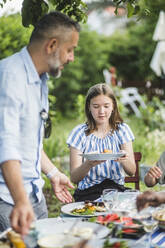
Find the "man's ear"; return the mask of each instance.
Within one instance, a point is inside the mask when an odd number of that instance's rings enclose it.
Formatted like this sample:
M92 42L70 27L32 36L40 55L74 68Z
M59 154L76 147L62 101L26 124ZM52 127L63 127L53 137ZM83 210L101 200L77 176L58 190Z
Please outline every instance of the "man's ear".
M56 51L58 43L58 42L56 38L53 38L49 40L46 45L46 50L48 54L50 54L55 51Z

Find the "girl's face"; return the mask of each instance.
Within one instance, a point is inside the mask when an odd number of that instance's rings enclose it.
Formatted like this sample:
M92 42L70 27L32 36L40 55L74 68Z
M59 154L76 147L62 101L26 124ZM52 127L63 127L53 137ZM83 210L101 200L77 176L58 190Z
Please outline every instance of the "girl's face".
M109 119L112 113L113 109L113 104L112 99L105 95L99 95L91 99L90 104L90 108L89 106L92 115L97 125L108 123L109 123Z

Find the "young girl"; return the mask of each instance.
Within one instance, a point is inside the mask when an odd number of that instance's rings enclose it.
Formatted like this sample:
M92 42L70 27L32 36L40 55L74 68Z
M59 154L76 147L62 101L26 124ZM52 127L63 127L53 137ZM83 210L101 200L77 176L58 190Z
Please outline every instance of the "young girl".
M94 200L101 196L103 189L110 188L118 189L118 191L125 191L124 183L125 173L130 176L134 174L136 169L132 144L133 139L134 141L134 136L128 125L124 123L119 113L115 97L110 87L106 84L96 84L89 89L86 97L85 110L87 121L85 124L81 124L75 127L70 134L67 140L67 143L70 149L70 173L72 182L77 184L78 186L74 194L75 201ZM122 149L126 155L116 160L96 161L84 160L80 155L83 153L97 152L102 153L105 149L112 150L112 153L119 153Z

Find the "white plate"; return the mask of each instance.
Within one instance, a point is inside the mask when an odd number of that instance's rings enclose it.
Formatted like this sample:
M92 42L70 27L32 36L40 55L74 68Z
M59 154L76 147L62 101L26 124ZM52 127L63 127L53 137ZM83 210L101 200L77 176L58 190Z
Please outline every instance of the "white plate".
M85 154L81 154L79 155L89 160L115 160L125 155L125 153L112 153L114 154L110 153L85 153L87 154L83 153Z
M35 226L38 233L38 237L41 238L48 235L57 234L62 234L66 233L67 234L74 224L74 228L75 228L80 231L83 229L92 229L93 231L97 230L98 226L100 226L100 224L89 222L81 221L81 219L77 222L75 221L79 219L78 218L74 218L74 220L70 221L60 222L60 224L57 220L57 218L47 218L45 219L37 220ZM110 229L104 226L101 226L98 233L92 235L92 238L96 238L99 239L103 238L108 235L108 234L110 231Z
M80 239L76 237L71 236L66 238L66 236L61 234L56 234L51 235L46 235L46 236L39 239L37 243L38 243L39 247L44 248L60 248L65 247L67 246L68 248L71 247L80 241Z
M84 206L84 202L73 202L75 203L70 203L62 206L61 208L61 212L63 212L63 213L68 215L78 217L76 216L81 217L90 217L103 215L107 215L109 213L107 212L96 212L93 214L86 215L76 214L76 215L71 212L73 209L78 208L83 208Z

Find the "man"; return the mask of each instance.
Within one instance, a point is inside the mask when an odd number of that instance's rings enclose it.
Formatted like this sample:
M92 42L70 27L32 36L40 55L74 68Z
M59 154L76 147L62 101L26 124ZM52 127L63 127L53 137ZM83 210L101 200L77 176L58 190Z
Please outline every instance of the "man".
M151 187L155 186L157 183L164 184L165 184L165 152L163 152L160 157L158 162L157 162L156 166L155 166L151 168L150 169L145 176L144 181L146 185L146 186Z
M161 205L163 203L165 203L165 192L161 191L163 192L146 191L145 192L137 196L136 203L136 204L138 211L140 211L145 208L149 206L156 206L154 207Z
M41 171L47 175L51 182L54 192L59 200L67 203L72 201L72 197L66 187L74 188L69 179L54 166L42 149L42 142L45 120L45 116L48 112L48 91L46 83L47 79L47 73L56 77L59 77L64 66L70 62L74 61L74 50L77 46L79 37L80 26L68 17L61 13L57 12L53 12L43 16L33 30L28 46L23 48L20 52L0 61L0 145L1 143L0 155L0 231L2 231L11 225L13 229L23 235L27 235L31 222L36 218L43 218L47 217L47 210L42 190L44 182L41 176Z

